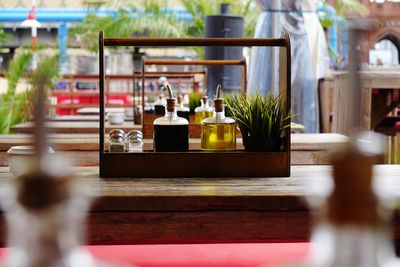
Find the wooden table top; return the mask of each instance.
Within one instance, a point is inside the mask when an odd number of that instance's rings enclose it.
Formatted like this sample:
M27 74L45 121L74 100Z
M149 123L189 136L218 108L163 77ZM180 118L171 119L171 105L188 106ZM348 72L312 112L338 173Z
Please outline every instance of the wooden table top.
M87 133L99 133L99 121L50 121L46 123L48 128L49 128L49 132L54 133L74 133L78 134ZM128 132L133 129L141 130L141 125L134 125L132 121L127 121L122 124L118 125L112 125L106 122L105 127L106 132L108 132L112 129L118 128ZM11 127L11 131L14 133L25 133L25 134L33 132L34 122L26 122L24 123L18 124Z
M228 209L293 210L306 210L307 206L302 199L306 196L321 196L328 192L332 166L320 165L318 166L291 166L291 177L277 177L255 178L251 177L237 178L157 178L103 179L98 176L98 167L79 167L75 168L79 183L87 187L88 192L99 195L101 201L95 206L96 210L108 210L112 209L125 210L224 210ZM375 173L374 183L379 193L392 194L396 197L400 197L400 165L377 165L373 168ZM5 183L11 182L13 178L6 167L0 167L0 182ZM0 187L0 192L5 188Z
M86 192L100 197L95 202L88 216L88 241L92 244L122 244L199 243L256 242L292 242L308 240L312 223L312 215L304 199L311 196L318 197L326 193L329 187L326 182L330 180L331 166L291 166L291 177L283 178L171 178L99 179L98 174L98 167L81 167L76 169L78 186ZM379 191L385 195L393 193L397 198L400 193L400 165L378 165L373 169L376 175L375 182ZM0 168L0 196L5 196L8 187L14 178L7 172L7 168ZM395 239L400 237L399 219L395 220ZM4 230L0 234L0 242L5 240ZM4 222L0 217L0 229L5 229Z
M291 134L291 147L292 151L303 150L309 151L318 150L329 150L348 141L348 137L338 134L331 133L327 134ZM99 142L99 134L64 134L60 133L58 134L49 134L49 141L54 149L64 151L97 151ZM32 143L32 135L28 134L11 134L7 135L0 135L0 151L7 151L11 146L24 145L28 145ZM145 146L151 149L152 145L152 139L145 139ZM200 139L190 139L190 143L200 145ZM242 141L238 140L238 145ZM106 143L108 138L106 135Z
M363 88L373 88L388 89L392 89L397 88L400 83L400 70L385 70L367 70L359 72L360 77L363 81ZM331 72L333 76L348 76L350 72L342 71L335 72Z

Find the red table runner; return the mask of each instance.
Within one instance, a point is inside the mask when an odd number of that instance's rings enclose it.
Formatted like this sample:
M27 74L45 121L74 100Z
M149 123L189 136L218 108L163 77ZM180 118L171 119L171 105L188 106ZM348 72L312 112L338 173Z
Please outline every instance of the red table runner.
M96 257L106 261L131 265L135 265L138 267L226 267L257 267L304 260L308 253L309 249L309 243L242 243L238 244L191 244L157 245L115 245L93 246L87 246L88 250ZM0 255L4 253L4 249L0 249Z

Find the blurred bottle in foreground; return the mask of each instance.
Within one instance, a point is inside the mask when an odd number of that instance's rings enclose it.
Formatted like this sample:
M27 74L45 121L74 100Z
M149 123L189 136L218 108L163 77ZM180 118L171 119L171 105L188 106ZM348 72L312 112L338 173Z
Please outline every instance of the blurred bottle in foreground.
M380 136L370 133L363 133L356 141L334 154L332 162L332 175L333 179L332 190L325 200L315 196L309 198L311 205L317 209L314 226L311 238L311 250L308 261L298 264L284 265L287 266L348 267L361 267L400 266L400 262L396 259L391 237L390 217L393 206L383 205L390 202L379 200L372 185L373 175L373 166L383 151L383 141Z
M47 166L51 166L51 168L38 167L18 177L14 178L8 186L8 194L2 196L1 203L6 217L8 233L7 250L0 267L106 267L117 266L98 261L82 246L84 240L86 214L90 204L90 197L82 183L78 183L72 173L65 168L65 160L56 161L53 156L48 157L45 161Z

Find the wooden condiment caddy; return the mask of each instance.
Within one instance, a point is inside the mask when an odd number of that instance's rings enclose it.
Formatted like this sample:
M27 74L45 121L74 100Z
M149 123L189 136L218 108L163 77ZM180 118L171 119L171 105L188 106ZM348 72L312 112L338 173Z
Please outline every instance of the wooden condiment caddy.
M290 177L290 127L286 128L283 145L284 149L280 152L248 152L241 150L230 152L206 152L192 149L188 152L161 152L145 151L141 153L110 153L105 150L105 126L105 108L104 81L105 77L104 46L164 47L219 46L244 46L279 47L279 90L284 99L284 110L287 115L290 109L291 81L291 52L289 35L285 34L283 38L185 38L105 38L102 30L99 34L99 60L100 110L100 178L124 178L177 177L181 178L187 177Z

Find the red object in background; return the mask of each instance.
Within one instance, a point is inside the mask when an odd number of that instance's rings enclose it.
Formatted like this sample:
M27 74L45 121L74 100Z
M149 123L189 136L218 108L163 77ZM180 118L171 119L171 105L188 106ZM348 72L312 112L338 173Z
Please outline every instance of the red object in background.
M93 96L73 96L73 103L71 103L72 98L68 94L65 90L52 90L57 93L58 93L57 98L57 104L88 104L88 106L99 105L100 101L99 95ZM122 106L120 107L128 106L132 106L132 101L128 93L126 95L116 96L111 96L106 98L106 103L115 106ZM77 115L78 108L56 108L56 115ZM67 93L64 95L59 95L65 92ZM90 91L93 92L99 92L97 91ZM72 109L72 114L71 112Z
M286 263L299 262L304 260L308 254L309 250L309 243L239 243L237 244L185 244L163 245L119 245L87 246L88 250L97 258L109 262L134 265L138 267L258 267ZM5 249L0 249L0 254L3 255Z
M89 250L98 258L118 263L123 263L134 264L139 267L260 267L266 265L273 265L281 263L296 262L304 260L308 254L309 248L309 243L243 243L241 244L188 244L166 245L134 245L102 246L89 246Z
M400 133L400 121L399 121L395 123L394 128L396 133Z

